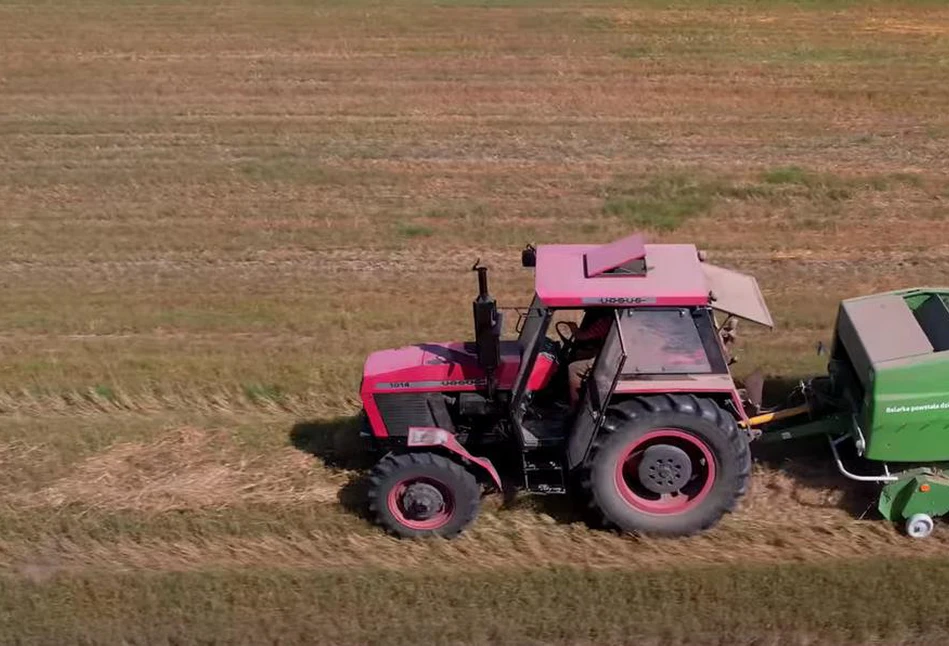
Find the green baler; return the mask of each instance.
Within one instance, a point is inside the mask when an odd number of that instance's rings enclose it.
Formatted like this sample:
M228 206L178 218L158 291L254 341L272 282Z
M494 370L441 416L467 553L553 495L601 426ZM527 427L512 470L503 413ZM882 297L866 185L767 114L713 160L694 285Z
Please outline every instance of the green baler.
M843 300L838 311L827 376L816 378L802 384L804 404L751 419L749 423L762 431L762 440L780 439L785 440L826 433L840 472L851 479L883 484L878 506L885 519L904 522L909 536L927 537L933 529L933 518L949 513L949 312L949 288L914 288ZM869 463L877 463L875 475L854 474L841 460L839 446L852 441L858 457ZM798 421L803 413L811 418L803 424Z

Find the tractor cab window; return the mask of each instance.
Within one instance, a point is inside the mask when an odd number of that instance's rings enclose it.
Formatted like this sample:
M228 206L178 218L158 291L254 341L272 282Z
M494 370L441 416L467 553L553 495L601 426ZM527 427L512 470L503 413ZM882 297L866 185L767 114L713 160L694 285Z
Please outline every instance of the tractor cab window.
M533 367L542 343L545 339L550 320L550 312L539 298L535 295L528 312L522 317L518 339L518 343L521 359L518 371L512 386L513 400L512 408L515 421L518 425L526 412L530 396L528 389L530 372Z
M693 311L687 308L650 309L627 309L620 318L623 339L627 349L627 358L622 373L627 374L653 375L664 374L704 374L725 372L727 368L719 345L714 340L715 329L710 313L703 310Z
M521 319L518 324L519 329L518 340L519 349L523 356L525 352L534 347L547 332L549 311L535 294L528 311L521 313Z

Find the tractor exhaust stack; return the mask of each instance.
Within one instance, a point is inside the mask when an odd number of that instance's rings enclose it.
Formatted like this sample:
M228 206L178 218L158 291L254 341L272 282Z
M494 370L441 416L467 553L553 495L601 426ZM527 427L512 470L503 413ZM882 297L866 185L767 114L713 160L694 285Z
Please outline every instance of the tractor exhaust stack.
M489 294L487 275L488 268L480 265L480 258L475 264L472 269L478 273L478 280L479 290L477 298L473 302L473 313L478 362L485 371L487 394L489 400L494 398L497 386L497 369L500 364L500 340L502 324L502 315L498 312L495 299Z

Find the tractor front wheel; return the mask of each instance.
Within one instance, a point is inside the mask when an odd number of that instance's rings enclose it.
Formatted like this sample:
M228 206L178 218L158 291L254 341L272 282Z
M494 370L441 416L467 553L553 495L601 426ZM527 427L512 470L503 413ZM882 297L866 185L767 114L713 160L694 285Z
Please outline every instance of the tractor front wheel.
M709 528L734 507L746 490L751 468L751 459L748 441L731 416L712 401L688 395L661 395L625 401L610 409L591 451L587 466L587 485L591 494L591 505L601 513L606 523L625 531L668 536L690 535Z
M393 534L403 537L437 536L450 537L458 534L473 522L479 511L481 490L476 478L461 465L445 457L433 453L420 452L385 456L370 473L369 508L374 520Z

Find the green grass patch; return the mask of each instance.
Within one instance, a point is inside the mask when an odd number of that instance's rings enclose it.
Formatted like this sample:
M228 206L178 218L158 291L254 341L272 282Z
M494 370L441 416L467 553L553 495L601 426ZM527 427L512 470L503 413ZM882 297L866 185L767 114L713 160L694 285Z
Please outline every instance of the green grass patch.
M815 64L819 65L846 64L883 65L897 63L905 63L906 59L895 50L872 47L818 47L811 45L799 45L789 49L774 51L767 55L767 60L780 63Z
M278 402L284 400L286 394L284 390L281 386L274 384L264 384L252 383L252 384L242 384L242 390L246 397L255 403Z
M474 201L460 200L428 209L424 214L425 218L442 221L462 222L479 224L495 216L495 211L488 205Z
M396 228L398 234L405 238L424 238L433 236L435 232L431 227L413 223L399 223Z
M650 48L643 46L629 46L617 50L616 53L619 57L627 59L638 59L647 57L653 52Z
M113 387L103 384L99 384L94 386L92 390L95 395L96 396L109 401L113 402L118 399L117 395Z
M850 199L853 195L855 189L861 187L862 182L858 180L847 180L831 174L812 172L796 166L788 166L771 169L762 173L762 179L765 184L776 186L804 187L811 198L819 197L834 201ZM882 185L878 183L874 185L875 178L871 178L866 181L866 186L873 187Z
M331 177L327 171L313 163L308 163L294 155L288 153L271 158L242 162L236 167L244 177L256 182L290 181L304 183L324 184Z
M763 183L770 186L801 187L807 190L811 197L822 197L834 200L850 199L855 192L863 190L886 191L899 186L923 187L923 179L916 174L902 172L851 177L843 177L830 173L813 171L792 165L773 168L765 171L760 176Z
M850 200L861 191L887 191L899 186L923 187L923 180L917 175L906 173L848 177L814 171L791 165L765 170L752 180L729 177L715 178L684 173L658 176L641 181L617 181L606 190L603 212L607 215L619 218L631 226L662 231L673 231L692 218L706 214L719 202L727 200L762 200L775 205L788 203L795 200L807 202L808 212L793 224L808 228L822 228L834 224L826 219L835 216L838 209L834 204Z
M764 172L762 178L765 183L772 184L799 184L808 185L810 182L811 174L799 167L794 166L783 167L775 168Z
M582 26L586 29L592 31L609 31L614 30L617 26L616 20L608 16L595 16L585 16L582 21Z
M324 186L362 186L375 185L391 181L391 174L383 170L370 171L329 165L315 153L304 150L282 152L269 157L256 158L239 162L233 167L239 175L253 182L266 184L281 183ZM217 173L219 177L229 167L223 166L217 169L205 166L204 171L209 173L208 180L214 180L213 174Z
M674 230L691 218L708 211L713 203L714 194L705 183L685 176L676 175L654 179L640 186L634 186L618 191L607 198L604 208L606 214L618 217L630 225L664 231Z
M735 183L728 180L710 179L682 174L657 176L642 183L625 184L618 188L609 188L603 209L606 214L619 218L633 226L664 231L675 230L688 220L708 212L718 199L751 199L768 196L772 193L765 187L754 185Z
M7 643L335 644L476 644L511 645L592 644L599 646L640 643L707 646L764 643L852 644L861 643L937 643L949 635L949 618L943 610L942 583L949 575L949 561L942 559L684 569L661 572L601 571L566 568L442 573L422 571L407 573L368 569L340 571L297 571L261 570L160 573L144 572L67 574L0 578L0 640Z

